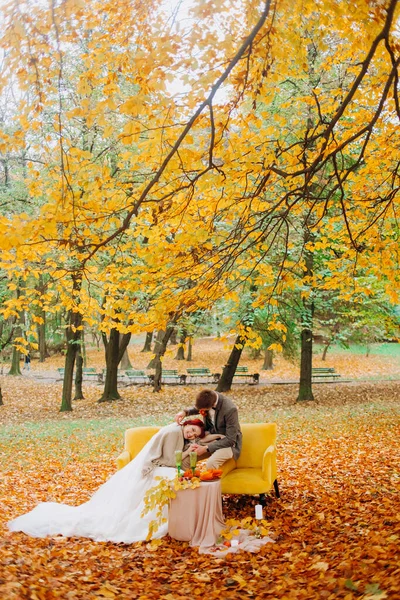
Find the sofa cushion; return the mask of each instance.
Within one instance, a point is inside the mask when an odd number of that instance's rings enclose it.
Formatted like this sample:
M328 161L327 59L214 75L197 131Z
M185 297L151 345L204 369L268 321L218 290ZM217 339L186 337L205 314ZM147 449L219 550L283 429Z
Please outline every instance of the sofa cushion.
M251 495L256 494L265 493L269 491L271 484L262 478L262 470L259 468L237 468L228 473L221 481L221 490L223 494L247 494Z

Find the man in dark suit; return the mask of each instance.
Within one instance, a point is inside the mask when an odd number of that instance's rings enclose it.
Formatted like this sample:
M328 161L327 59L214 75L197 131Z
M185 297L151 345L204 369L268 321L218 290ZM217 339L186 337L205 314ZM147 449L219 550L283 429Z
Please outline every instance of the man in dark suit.
M200 460L207 459L207 468L218 468L225 462L231 458L238 459L242 445L242 434L240 428L237 406L226 396L213 390L205 389L200 392L196 398L195 407L181 411L174 417L179 424L185 416L201 413L205 416L205 428L208 433L213 434L221 434L223 437L210 442L205 445L196 444L192 445L191 450L196 451Z

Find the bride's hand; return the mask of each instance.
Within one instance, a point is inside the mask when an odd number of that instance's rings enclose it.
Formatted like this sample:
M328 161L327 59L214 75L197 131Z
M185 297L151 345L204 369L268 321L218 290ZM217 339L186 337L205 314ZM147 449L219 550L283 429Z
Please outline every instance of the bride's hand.
M196 452L199 457L207 452L208 452L208 448L205 446L197 444L191 444L189 448L187 449L191 452Z

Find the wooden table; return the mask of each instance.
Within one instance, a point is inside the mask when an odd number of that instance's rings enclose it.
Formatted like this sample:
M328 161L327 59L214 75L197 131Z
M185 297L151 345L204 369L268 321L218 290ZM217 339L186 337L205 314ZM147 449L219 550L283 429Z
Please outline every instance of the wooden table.
M171 537L177 540L189 542L191 546L209 547L215 545L216 540L224 526L220 480L208 482L202 482L199 488L182 490L178 491L176 498L171 501L169 509L168 524L168 532Z

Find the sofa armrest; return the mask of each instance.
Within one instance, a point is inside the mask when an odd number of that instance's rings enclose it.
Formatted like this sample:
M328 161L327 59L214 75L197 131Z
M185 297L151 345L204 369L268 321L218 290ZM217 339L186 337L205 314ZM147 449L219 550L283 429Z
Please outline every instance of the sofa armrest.
M129 452L130 451L125 450L117 457L116 462L118 471L128 464L131 460L131 456Z
M263 456L262 465L262 475L263 479L267 481L272 488L273 483L276 478L276 449L274 445L270 445L265 451Z

